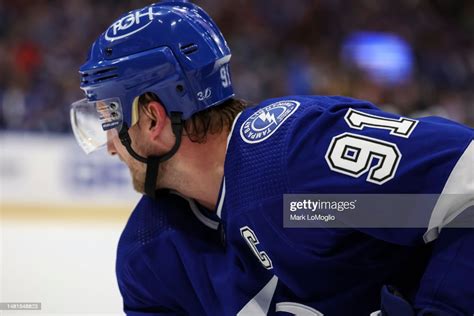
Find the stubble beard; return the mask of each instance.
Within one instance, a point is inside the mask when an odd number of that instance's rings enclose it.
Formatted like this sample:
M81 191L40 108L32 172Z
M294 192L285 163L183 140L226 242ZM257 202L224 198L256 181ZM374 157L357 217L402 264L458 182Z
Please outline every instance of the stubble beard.
M134 190L141 194L144 194L144 183L145 175L143 172L143 176L135 174L131 171L132 178L132 182Z
M132 183L134 188L138 193L145 194L145 185L146 173L147 165L142 163L142 166L136 166L129 168L132 179ZM166 174L165 169L166 162L162 162L159 167L159 171L157 176L155 189L159 189L166 188L164 179Z
M160 163L157 177L155 185L155 189L169 189L177 191L182 193L183 188L189 185L186 177L180 172L177 163L172 157L171 159ZM132 183L134 188L138 193L145 194L145 182L147 165L143 163L136 162L129 166L129 170L132 178Z

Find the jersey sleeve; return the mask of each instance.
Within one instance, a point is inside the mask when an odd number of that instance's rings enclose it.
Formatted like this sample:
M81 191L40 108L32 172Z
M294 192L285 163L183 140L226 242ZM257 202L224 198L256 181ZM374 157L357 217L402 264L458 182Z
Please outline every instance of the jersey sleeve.
M117 254L116 272L119 288L123 298L125 312L129 315L202 315L219 308L218 304L210 305L214 298L208 272L214 257L219 257L219 250L216 238L218 233L205 225L195 217L188 201L174 194L169 194L154 200L144 196L131 216L120 238Z
M132 259L122 265L117 265L117 274L118 284L123 300L123 305L124 311L128 316L163 315L175 315L180 313L173 305L177 304L172 300L172 295L166 287L156 272L147 261L146 254L138 251L132 255Z
M286 140L286 165L289 193L322 194L426 194L440 195L429 205L424 205L430 222L421 230L411 230L406 237L390 229L379 230L373 229L365 230L369 233L395 243L411 243L415 240L428 242L435 239L441 229L449 223L460 213L474 202L474 154L473 129L463 125L438 117L431 117L412 119L384 112L368 102L342 97L320 98L318 105L304 108L293 122ZM413 212L418 212L422 209L413 207Z
M128 315L164 315L179 312L179 307L176 301L176 295L171 287L167 286L167 280L163 278L167 273L177 275L173 271L177 268L167 269L166 261L161 259L168 257L170 261L174 261L176 256L163 241L169 238L169 217L163 212L174 207L179 208L179 204L173 205L179 201L177 197L164 197L160 202L156 202L144 195L132 213L122 233L117 250L116 273L119 289L123 299L124 312Z
M419 288L414 301L414 306L419 315L472 315L474 311L474 253L471 248L474 243L474 229L458 229L446 228L434 243L433 252L420 283Z

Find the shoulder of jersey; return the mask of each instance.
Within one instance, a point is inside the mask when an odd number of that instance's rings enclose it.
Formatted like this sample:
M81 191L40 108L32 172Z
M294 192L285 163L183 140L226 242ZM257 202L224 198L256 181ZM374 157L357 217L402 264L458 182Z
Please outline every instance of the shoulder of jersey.
M121 235L118 246L117 259L123 258L137 249L146 245L160 238L167 238L168 234L163 234L166 232L173 232L169 228L176 224L176 217L181 215L185 217L185 210L190 208L188 202L184 199L178 196L171 194L167 194L156 201L146 196L143 196L133 211ZM176 212L178 210L181 212Z
M117 259L124 259L136 250L156 241L161 241L166 240L172 242L177 235L192 235L194 239L198 239L207 238L209 231L213 232L217 230L218 224L214 218L207 217L194 202L191 202L177 194L167 193L154 200L146 196L142 197L132 213L123 231L119 241Z
M305 102L298 97L287 97L267 100L254 107L248 109L242 113L242 117L240 121L239 133L242 140L249 144L254 144L262 142L271 137L300 107L300 105Z
M352 103L359 100L337 96L288 96L288 97L272 99L267 100L254 107L248 109L241 114L238 125L240 137L245 143L252 144L260 143L272 137L280 127L284 125L291 117L297 116L301 113L305 112L308 107L312 110L321 112L335 106L340 106L344 104Z

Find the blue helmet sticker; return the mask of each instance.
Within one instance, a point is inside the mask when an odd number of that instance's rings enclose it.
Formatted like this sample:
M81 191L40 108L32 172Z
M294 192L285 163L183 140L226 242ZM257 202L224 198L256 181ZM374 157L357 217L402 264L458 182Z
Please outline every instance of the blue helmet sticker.
M296 111L300 104L298 101L290 100L284 100L269 105L259 110L253 114L241 125L240 134L244 141L251 144L262 142L271 136L284 122L288 118Z

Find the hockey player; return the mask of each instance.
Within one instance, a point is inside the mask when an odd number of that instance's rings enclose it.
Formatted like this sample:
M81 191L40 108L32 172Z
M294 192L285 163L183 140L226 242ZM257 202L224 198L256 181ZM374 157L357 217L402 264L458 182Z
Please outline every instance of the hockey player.
M214 211L219 220L226 249L212 270L200 269L189 273L210 272L203 292L214 290L215 304L223 315L264 315L268 314L319 315L367 315L380 308L380 291L384 285L392 284L404 294L413 312L421 314L428 312L461 315L474 313L474 268L463 260L470 248L459 241L472 241L472 229L459 231L460 237L435 249L446 256L441 259L434 254L418 292L419 265L423 265L425 243L434 241L450 221L472 204L474 197L473 159L474 155L473 129L444 119L433 117L414 120L383 112L369 102L343 97L308 96L290 96L268 100L244 109L244 102L234 97L229 67L230 51L219 29L202 9L190 3L163 2L130 12L117 20L93 44L87 61L81 68L81 87L87 98L74 103L70 112L75 137L87 153L108 143L110 151L118 154L130 168L135 188L154 199L158 189L172 189ZM441 194L435 204L421 207L430 209L429 224L425 229L310 228L290 229L283 227L283 195L296 194L395 194ZM154 297L146 276L154 274L154 269L167 269L166 260L157 253L150 257L134 271L141 283L127 283L126 292L130 295L141 289ZM157 315L166 314L158 302L154 305L137 298L135 311ZM444 270L452 269L448 257L463 263L464 278ZM432 281L441 268L445 272L443 282ZM447 194L459 194L457 199L450 199ZM159 295L168 294L164 287Z

